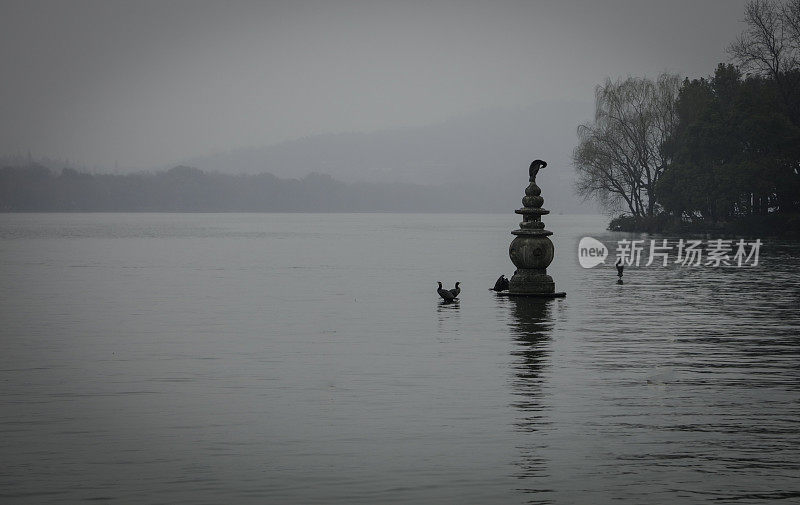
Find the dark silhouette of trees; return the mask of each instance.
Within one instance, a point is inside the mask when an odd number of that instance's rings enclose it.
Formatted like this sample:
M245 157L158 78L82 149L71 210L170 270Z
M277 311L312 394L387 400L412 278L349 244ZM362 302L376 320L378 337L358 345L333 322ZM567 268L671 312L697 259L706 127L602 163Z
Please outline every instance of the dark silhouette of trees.
M738 67L720 64L712 78L686 81L682 87L677 106L680 123L675 135L665 147L675 161L664 174L658 189L659 202L675 216L704 219L713 222L727 221L745 216L794 213L800 210L800 0L783 3L772 0L753 0L746 5L744 18L745 30L727 49Z
M721 64L711 79L685 80L677 102L679 122L675 135L665 144L664 149L674 161L665 171L658 185L657 198L664 209L676 216L689 219L700 218L712 222L726 221L748 215L765 215L771 212L795 212L800 204L800 174L800 129L792 123L785 111L778 88L771 78L756 76L742 79L740 71L731 65Z
M690 223L714 227L728 223L758 220L761 225L772 223L773 230L787 225L800 229L800 217L794 217L800 210L800 22L800 0L791 0L784 4L771 0L754 0L746 5L744 21L747 29L727 48L737 65L720 64L712 77L684 81L680 86L658 85L640 78L614 83L608 81L597 90L597 114L593 124L580 126L580 145L575 149L574 160L579 176L577 190L584 197L596 197L611 210L626 210L630 216L617 218L612 224L625 224L628 229L656 229L675 224ZM652 89L664 90L658 95Z

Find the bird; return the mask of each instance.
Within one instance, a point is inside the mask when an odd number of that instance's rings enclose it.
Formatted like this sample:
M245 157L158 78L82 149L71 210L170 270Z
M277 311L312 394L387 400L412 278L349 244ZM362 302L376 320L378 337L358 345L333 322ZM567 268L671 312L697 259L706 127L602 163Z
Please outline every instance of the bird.
M455 297L451 291L442 288L442 282L438 282L438 287L437 292L441 298L442 298L446 301L450 301L454 300Z
M450 290L450 291L454 298L457 298L459 295L461 291L461 290L460 286L459 288L460 282L456 282L455 284L455 288Z
M498 292L510 289L509 288L509 280L505 278L502 274L497 280L494 287L488 289Z

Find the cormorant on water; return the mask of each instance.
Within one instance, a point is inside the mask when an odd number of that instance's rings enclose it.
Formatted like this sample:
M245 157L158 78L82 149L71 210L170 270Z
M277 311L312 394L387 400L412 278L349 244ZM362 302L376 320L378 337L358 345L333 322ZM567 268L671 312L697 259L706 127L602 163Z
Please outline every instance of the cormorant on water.
M441 298L442 298L446 301L450 301L454 300L455 297L451 291L444 289L443 290L442 283L438 281L438 287L437 292Z
M452 297L457 298L459 295L461 291L460 287L459 286L460 282L456 282L455 284L455 288L450 290L450 293L454 296Z
M509 288L509 280L505 278L502 274L497 280L493 288L489 289L498 292L510 289Z
M622 258L619 258L616 264L618 277L621 279L623 275L623 271L624 267L622 263Z

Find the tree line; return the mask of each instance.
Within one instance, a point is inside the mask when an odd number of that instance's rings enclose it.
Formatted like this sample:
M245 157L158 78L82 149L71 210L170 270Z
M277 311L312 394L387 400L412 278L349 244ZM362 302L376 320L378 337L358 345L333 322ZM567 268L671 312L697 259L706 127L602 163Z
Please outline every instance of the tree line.
M347 184L322 174L311 174L301 179L280 179L269 173L250 175L231 175L208 172L181 165L163 172L124 174L90 174L67 167L57 172L40 164L33 163L0 168L0 211L61 212L65 211L96 212L356 212L371 211L402 212L463 212L464 201L470 201L475 188L456 186L443 188L404 184Z
M619 229L661 231L669 228L700 229L747 223L773 223L773 228L790 227L800 231L800 28L800 0L782 3L772 0L755 0L745 5L745 30L727 49L734 63L721 63L709 78L689 79L666 73L653 80L635 77L614 81L608 80L596 89L596 111L594 121L578 127L579 144L572 154L577 174L576 192L583 197L597 199L609 212L622 214L610 226Z

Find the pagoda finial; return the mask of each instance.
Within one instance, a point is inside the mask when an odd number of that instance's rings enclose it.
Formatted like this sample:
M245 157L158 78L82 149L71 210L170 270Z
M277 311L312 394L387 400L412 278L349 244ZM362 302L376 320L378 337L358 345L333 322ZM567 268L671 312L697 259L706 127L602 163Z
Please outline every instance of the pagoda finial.
M547 163L543 160L537 159L532 162L529 168L529 182L535 182L536 175L537 175L539 170L546 167Z

